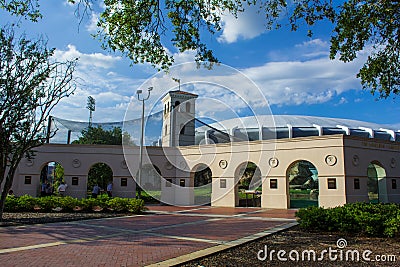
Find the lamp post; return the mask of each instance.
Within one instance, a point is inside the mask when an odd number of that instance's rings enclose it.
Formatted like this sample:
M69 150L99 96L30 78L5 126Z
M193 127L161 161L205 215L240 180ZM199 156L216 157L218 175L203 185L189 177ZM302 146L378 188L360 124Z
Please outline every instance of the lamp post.
M144 129L144 118L145 104L145 100L149 99L151 91L152 91L153 87L149 87L148 90L148 94L146 98L142 98L141 100L140 95L142 94L142 90L141 89L137 90L137 94L138 100L142 102L141 124L141 128L140 147L140 152L139 167L137 184L139 185L138 190L138 194L137 198L140 199L141 197L141 188L140 186L142 178L142 165L143 157Z

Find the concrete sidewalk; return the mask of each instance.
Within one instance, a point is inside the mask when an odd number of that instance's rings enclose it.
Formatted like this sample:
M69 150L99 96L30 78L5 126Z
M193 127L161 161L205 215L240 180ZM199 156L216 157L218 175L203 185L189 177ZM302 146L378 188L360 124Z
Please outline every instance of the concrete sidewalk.
M0 261L2 266L147 266L171 266L253 240L291 226L295 224L294 210L269 210L257 208L177 207L165 206L150 206L148 214L144 215L38 225L0 228Z

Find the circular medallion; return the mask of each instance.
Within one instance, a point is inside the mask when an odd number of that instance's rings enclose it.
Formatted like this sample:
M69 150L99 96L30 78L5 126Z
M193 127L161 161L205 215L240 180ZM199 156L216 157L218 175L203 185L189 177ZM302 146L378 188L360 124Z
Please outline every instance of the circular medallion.
M396 166L396 162L395 158L392 158L390 164L391 168L395 168Z
M33 166L34 162L34 160L32 159L27 159L26 166L30 167Z
M278 166L279 164L279 160L277 158L273 157L274 158L270 158L268 162L270 167L274 168Z
M74 159L72 162L72 166L75 168L79 168L81 165L81 163L79 159Z
M124 159L121 163L121 168L123 169L127 169L128 168L127 164L125 160Z
M173 164L172 166L171 161L170 163L169 161L165 163L165 167L167 170L171 170L173 168Z
M228 164L226 160L220 160L219 163L220 168L225 169L226 169Z
M336 156L332 155L327 155L329 156L326 156L325 160L326 164L330 166L334 166L337 162L337 160Z
M352 163L354 166L358 166L359 164L359 159L358 155L354 155L352 159Z

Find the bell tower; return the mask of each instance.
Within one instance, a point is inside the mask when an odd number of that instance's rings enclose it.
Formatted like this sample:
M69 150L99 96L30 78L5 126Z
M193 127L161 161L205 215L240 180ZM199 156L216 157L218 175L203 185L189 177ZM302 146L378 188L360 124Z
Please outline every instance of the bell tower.
M173 91L169 91L162 99L164 107L163 115L162 144L163 147L183 146L194 145L195 141L195 101L198 95L178 90Z

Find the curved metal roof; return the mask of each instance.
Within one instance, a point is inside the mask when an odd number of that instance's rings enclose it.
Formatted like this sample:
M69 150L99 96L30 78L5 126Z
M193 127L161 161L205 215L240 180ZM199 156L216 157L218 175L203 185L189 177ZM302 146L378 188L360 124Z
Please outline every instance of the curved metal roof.
M310 116L286 115L264 115L256 117L248 117L236 118L218 122L209 125L196 128L198 138L202 138L200 132L206 132L208 137L217 143L222 142L226 142L234 140L249 140L290 138L323 135L342 134L381 139L383 140L400 141L400 131L390 126L356 120Z
M348 119L333 118L310 116L288 115L263 115L258 118L258 122L254 117L250 117L236 118L223 121L214 124L213 126L221 129L222 124L226 129L231 129L242 125L247 128L259 128L260 126L271 127L272 123L272 118L277 128L282 127L287 127L288 124L294 127L313 127L316 125L323 127L331 127L336 128L338 125L343 126L350 128L361 128L359 127L369 128L377 130L381 128L388 128L387 125L383 125L379 124L361 121ZM267 121L266 125L262 124ZM393 130L399 130L397 129L390 129Z

